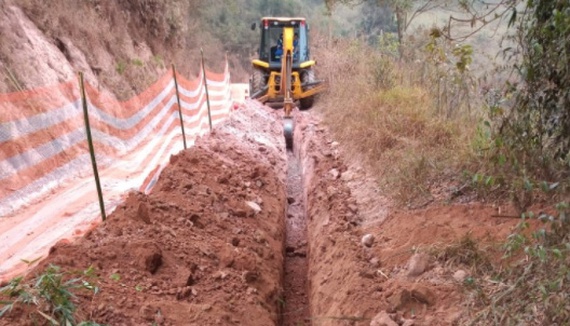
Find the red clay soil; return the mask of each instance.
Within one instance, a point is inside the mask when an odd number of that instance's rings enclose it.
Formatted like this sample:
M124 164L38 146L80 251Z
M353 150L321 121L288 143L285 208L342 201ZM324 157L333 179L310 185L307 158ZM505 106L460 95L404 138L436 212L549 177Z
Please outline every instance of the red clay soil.
M360 166L348 165L349 159L314 115L299 115L298 124L303 131L304 144L296 148L303 160L304 180L308 222L310 301L312 325L385 325L381 319L374 321L376 314L385 313L397 325L454 325L463 317L463 286L452 277L460 267L469 273L468 266L448 266L435 260L429 250L454 243L467 234L481 241L483 246L491 244L498 239L505 239L516 223L516 219L498 219L491 216L497 212L496 208L479 204L464 204L444 206L435 205L422 210L394 210L386 198L377 193L377 189ZM411 259L415 252L425 253L426 263L425 269L415 276L409 276ZM362 245L362 237L369 233L375 239L370 247Z
M421 210L397 210L382 196L361 167L353 166L313 112L296 112L295 158L299 160L300 180L293 185L301 199L289 198L289 204L304 203L288 212L294 216L306 215L307 235L306 244L302 232L290 235L289 251L291 257L308 257L308 267L298 268L285 263L285 246L287 198L286 184L287 156L284 149L280 111L270 111L252 102L232 116L230 121L202 139L192 148L173 157L150 196L134 193L100 226L75 243L60 243L53 248L49 258L29 275L38 274L49 263L59 265L65 270L82 270L92 265L96 268L100 293L94 296L78 295L78 320L90 320L109 325L271 325L285 324L322 326L327 325L456 325L465 316L464 289L453 275L460 269L469 274L468 266L454 266L434 260L431 250L455 242L467 234L487 245L505 237L518 220L493 218L496 208L479 204L433 205ZM19 306L5 318L0 319L0 325L31 325L33 319L41 321L34 309ZM293 287L288 284L284 273L293 273ZM362 238L368 233L374 239L363 246ZM417 253L423 253L423 263L414 262ZM420 270L410 273L421 264Z
M282 273L284 254L284 216L287 203L285 191L286 156L278 113L263 109L236 112L229 122L198 141L195 146L172 157L151 194L133 193L97 228L75 243L60 243L53 247L48 258L28 276L39 274L49 264L60 266L64 271L83 270L93 265L98 276L97 283L101 291L93 297L81 295L77 298L78 320L90 320L109 325L254 325L274 325L279 323ZM28 325L35 321L46 322L31 308L25 309L20 305L0 321L0 325Z

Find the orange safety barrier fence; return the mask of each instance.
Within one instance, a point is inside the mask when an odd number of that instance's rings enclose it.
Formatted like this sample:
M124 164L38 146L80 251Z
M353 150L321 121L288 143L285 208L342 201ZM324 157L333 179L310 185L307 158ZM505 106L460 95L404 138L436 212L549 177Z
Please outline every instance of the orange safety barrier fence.
M49 248L59 240L81 235L99 222L100 214L91 166L79 85L76 81L8 94L0 94L0 282L22 272L28 267L24 260L31 261L46 255ZM99 91L89 84L85 84L91 132L106 212L111 211L118 205L129 190L149 192L171 156L184 148L173 72L168 72L141 94L121 103L111 94ZM208 113L203 74L190 81L176 72L182 117L187 143L191 145L197 137L209 131ZM212 121L215 126L229 116L232 106L228 64L222 74L206 71Z

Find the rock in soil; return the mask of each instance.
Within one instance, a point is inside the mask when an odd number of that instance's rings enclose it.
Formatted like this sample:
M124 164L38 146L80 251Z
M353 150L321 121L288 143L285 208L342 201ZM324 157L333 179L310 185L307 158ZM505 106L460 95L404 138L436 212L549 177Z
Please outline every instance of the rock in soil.
M411 292L411 296L416 300L422 303L426 304L430 306L435 304L436 300L436 296L432 290L428 287L420 284L416 284L413 288Z
M260 206L256 203L251 201L247 201L246 204L253 210L254 214L257 214L261 212L262 210Z
M408 267L408 276L412 277L416 277L422 274L428 269L429 263L429 256L425 254L419 253L417 253L412 256L409 262Z
M399 291L388 298L387 300L389 304L390 309L389 310L390 312L394 312L396 311L407 304L411 299L411 295L409 291L405 289L404 289L400 291Z
M406 319L402 325L403 326L413 326L415 325L415 321L411 319L407 319L407 321Z
M380 266L380 260L377 258L375 257L373 258L369 261L371 266L371 267L375 268L379 268Z
M457 270L454 274L453 276L454 280L458 282L459 283L463 283L466 277L467 277L467 273L463 270Z
M138 218L147 224L151 224L150 218L147 205L144 203L140 203L138 207L137 214Z
M367 234L363 236L361 241L363 246L370 248L373 244L375 239L373 235L371 234Z
M134 245L136 252L137 260L139 268L146 270L152 274L156 273L162 264L162 252L160 248L156 245L149 242Z
M370 326L398 326L398 325L389 315L386 311L382 311L373 318L370 324Z

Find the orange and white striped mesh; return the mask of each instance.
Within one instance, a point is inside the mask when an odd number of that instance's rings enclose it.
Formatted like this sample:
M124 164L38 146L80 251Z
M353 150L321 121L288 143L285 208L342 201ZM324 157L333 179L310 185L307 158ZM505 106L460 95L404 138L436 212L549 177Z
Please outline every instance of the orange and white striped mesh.
M0 95L0 282L26 270L26 265L22 260L33 260L46 254L49 247L59 240L81 235L101 219L91 165L78 82L71 82L15 93ZM91 129L106 210L111 211L118 205L127 191L134 189L149 192L172 155L183 149L183 144L173 74L169 72L140 94L125 102L118 101L110 94L100 92L89 84L85 86L88 102ZM177 73L178 87L187 143L191 145L197 137L209 131L206 94L202 75L190 81ZM210 97L212 124L218 124L229 116L232 105L228 64L222 74L206 72L208 90Z

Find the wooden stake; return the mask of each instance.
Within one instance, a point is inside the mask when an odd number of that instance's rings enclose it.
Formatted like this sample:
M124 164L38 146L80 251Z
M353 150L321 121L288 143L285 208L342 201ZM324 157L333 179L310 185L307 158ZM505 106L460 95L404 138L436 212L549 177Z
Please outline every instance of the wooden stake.
M94 176L97 190L98 196L102 219L102 221L106 221L106 216L104 203L100 181L97 166L93 143L90 126L88 112L88 107L84 84L84 77L82 72L80 72L79 75L80 88L83 108L87 139L90 153Z

